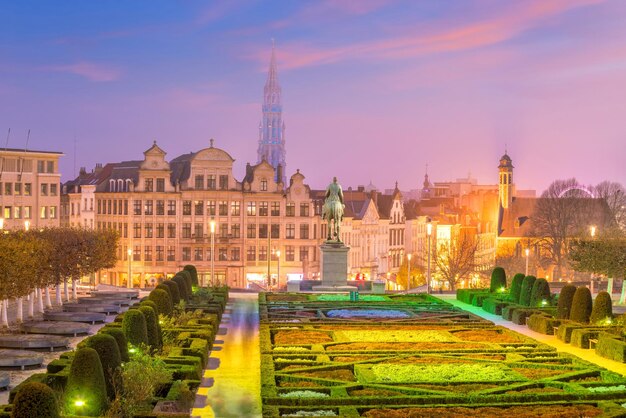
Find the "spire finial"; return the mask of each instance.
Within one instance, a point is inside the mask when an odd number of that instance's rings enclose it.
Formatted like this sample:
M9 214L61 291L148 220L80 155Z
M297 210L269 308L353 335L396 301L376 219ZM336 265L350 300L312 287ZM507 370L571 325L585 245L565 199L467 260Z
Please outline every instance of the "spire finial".
M210 140L210 148L213 148L214 146L214 140L212 137Z
M157 143L157 141L155 140L153 140L153 145L156 145Z

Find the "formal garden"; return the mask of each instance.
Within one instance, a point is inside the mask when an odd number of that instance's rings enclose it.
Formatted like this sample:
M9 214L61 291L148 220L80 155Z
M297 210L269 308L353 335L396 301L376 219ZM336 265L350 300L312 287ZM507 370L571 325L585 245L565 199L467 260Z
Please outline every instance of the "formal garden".
M370 295L357 301L346 300L347 295L281 294L260 294L261 393L264 417L306 416L425 417L494 417L499 416L532 417L609 417L626 416L626 378L575 356L557 352L554 348L471 314L429 295ZM536 291L534 299L539 314L547 315L548 309L558 309L549 293ZM499 298L508 292L505 280L480 294Z
M150 417L187 417L193 402L228 299L228 290L224 288L198 288L197 273L194 266L186 266L171 279L159 285L146 297L133 303L127 311L116 316L114 321L103 326L97 334L85 338L75 350L62 353L59 358L49 363L46 372L34 374L11 391L9 404L0 407L0 417L16 417L47 418L61 416Z

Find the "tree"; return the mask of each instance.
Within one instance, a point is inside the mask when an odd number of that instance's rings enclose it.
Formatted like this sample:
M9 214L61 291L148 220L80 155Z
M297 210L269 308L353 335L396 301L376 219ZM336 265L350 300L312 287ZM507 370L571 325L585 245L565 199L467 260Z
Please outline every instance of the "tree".
M426 279L424 269L426 262L425 260L422 266L418 257L412 257L410 262L411 266L410 270L411 278L411 283L408 283L408 260L405 256L396 276L396 283L401 286L405 289L410 289L426 284Z
M608 206L612 219L614 219L616 224L622 231L626 231L626 190L622 184L614 182L605 181L595 186L594 191L596 197L604 200Z
M472 235L460 233L455 239L454 237L447 242L438 246L436 254L434 258L434 265L442 277L442 279L448 283L451 290L455 289L458 282L464 278L468 277L475 269L475 258L478 242Z
M498 243L498 246L496 256L496 265L504 268L508 276L511 276L519 272L525 272L525 259L522 255L521 245L518 249L518 243L506 241L502 243Z
M576 239L571 242L570 249L570 259L571 265L576 271L603 274L609 277L615 277L619 278L624 277L626 270L626 235L620 233L615 234L601 234L597 237L593 239Z

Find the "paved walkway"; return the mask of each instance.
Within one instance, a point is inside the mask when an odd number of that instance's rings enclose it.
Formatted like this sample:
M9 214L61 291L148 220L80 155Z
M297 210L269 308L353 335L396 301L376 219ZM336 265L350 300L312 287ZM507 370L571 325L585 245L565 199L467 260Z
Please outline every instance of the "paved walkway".
M231 292L229 301L225 311L215 345L210 355L208 368L205 372L202 384L197 393L195 406L190 416L205 418L221 417L252 418L261 416L259 327L258 293L235 293Z
M436 295L455 306L502 326L554 347L560 352L570 353L580 358L620 374L626 376L626 363L622 363L605 358L597 355L594 350L578 348L559 340L556 336L551 336L539 333L531 330L525 325L518 325L503 319L501 316L488 313L481 308L477 307L458 301L454 295Z

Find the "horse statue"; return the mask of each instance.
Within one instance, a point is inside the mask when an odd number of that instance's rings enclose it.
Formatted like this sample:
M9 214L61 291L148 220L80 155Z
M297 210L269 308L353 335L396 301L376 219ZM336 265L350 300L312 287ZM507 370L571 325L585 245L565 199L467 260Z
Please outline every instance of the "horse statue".
M337 183L337 179L335 176L332 183L326 188L325 201L322 210L322 219L328 222L328 241L336 240L337 242L341 242L340 237L340 227L343 216L345 206L343 202L344 200L341 186Z

